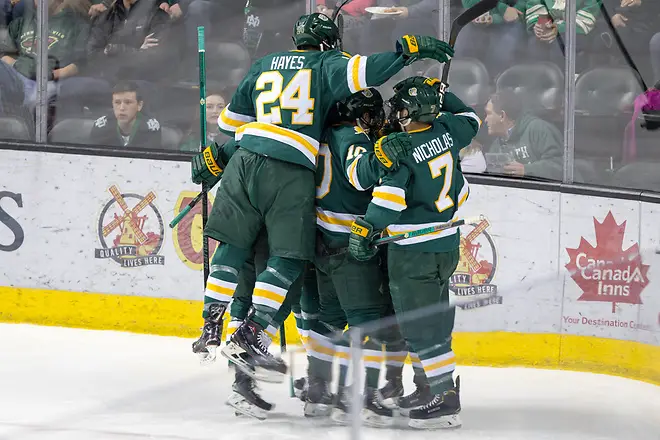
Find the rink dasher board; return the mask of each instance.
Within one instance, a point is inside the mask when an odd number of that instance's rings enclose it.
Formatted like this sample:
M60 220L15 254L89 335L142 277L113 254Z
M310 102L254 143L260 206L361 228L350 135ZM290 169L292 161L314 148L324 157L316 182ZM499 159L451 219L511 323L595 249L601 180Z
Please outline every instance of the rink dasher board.
M472 185L470 198L460 211L461 216L485 214L490 224L468 244L477 266L462 259L463 272L455 274L453 291L457 292L456 351L465 363L504 365L508 363L593 369L603 364L618 368L615 372L660 383L660 294L656 286L659 256L654 251L660 242L660 205L648 202L496 186ZM200 188L190 182L190 166L184 162L0 150L0 321L19 322L123 330L190 337L199 332L202 293L200 215L193 215L173 231L166 225ZM615 259L618 267L630 247L636 244L642 253L637 269L648 266L637 280L627 282L619 280L587 294L566 269L571 262L568 249L579 249L583 240L591 245L587 252L578 252L581 267L605 255ZM480 298L485 301L461 309L460 300ZM612 252L611 239L616 236L621 243L618 252ZM627 277L636 268L619 268L619 276ZM293 328L287 333L294 344L299 338ZM610 241L598 245L598 235ZM462 232L469 239L470 228Z

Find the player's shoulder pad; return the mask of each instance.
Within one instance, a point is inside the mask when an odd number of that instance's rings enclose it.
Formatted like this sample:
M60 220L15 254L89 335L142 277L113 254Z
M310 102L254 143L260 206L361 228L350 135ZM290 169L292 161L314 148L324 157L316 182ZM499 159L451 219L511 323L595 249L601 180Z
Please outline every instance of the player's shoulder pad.
M337 136L338 136L342 143L357 144L371 144L373 143L366 132L361 128L357 126L347 125L342 125L337 128L335 132Z

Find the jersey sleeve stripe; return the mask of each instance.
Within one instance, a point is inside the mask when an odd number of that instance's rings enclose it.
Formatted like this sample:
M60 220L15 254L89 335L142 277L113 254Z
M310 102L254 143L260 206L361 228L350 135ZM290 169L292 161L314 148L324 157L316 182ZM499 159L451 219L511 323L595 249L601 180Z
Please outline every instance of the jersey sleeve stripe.
M361 158L359 155L350 165L347 170L347 175L349 182L353 187L359 191L364 191L365 189L361 185L358 178L357 168L358 162Z
M311 163L315 168L316 164L316 159L319 149L319 142L312 138L301 133L271 124L257 122L253 122L242 126L236 131L235 140L239 141L246 135L261 137L277 141L290 146L294 148L304 155Z
M399 212L406 209L405 193L404 189L391 186L381 186L374 188L372 202L373 203L384 208Z
M222 111L218 119L218 127L226 131L235 131L239 127L247 123L252 122L256 120L254 117L233 112L229 109L229 105L222 110Z
M482 123L482 121L476 113L472 112L465 112L461 113L457 113L456 116L460 116L469 117L477 121L479 128L481 127Z
M457 207L461 207L464 202L468 199L469 195L469 185L467 181L463 175L463 186L458 196L458 203Z
M351 93L355 93L359 91L367 88L366 79L366 73L367 57L358 55L354 55L348 62L347 67L347 82Z

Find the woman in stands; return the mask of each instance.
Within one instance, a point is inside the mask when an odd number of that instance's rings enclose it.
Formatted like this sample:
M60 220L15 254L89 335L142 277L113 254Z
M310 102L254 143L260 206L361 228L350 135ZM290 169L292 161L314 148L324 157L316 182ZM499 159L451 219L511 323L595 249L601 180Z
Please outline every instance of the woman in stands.
M207 94L206 105L207 139L204 145L208 145L215 141L220 144L224 143L229 137L220 132L218 126L218 118L222 110L226 106L227 98L232 95L224 91L214 91ZM181 151L200 152L199 125L200 114L198 110L196 118L192 121L189 129L180 146Z

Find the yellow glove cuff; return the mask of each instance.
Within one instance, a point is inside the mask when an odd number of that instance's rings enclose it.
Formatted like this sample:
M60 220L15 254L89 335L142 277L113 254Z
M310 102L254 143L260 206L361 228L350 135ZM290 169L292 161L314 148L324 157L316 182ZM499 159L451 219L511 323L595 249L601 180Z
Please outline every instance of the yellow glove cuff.
M213 176L217 176L221 174L223 170L217 163L213 156L210 145L204 149L203 154L204 159L207 167L209 171Z
M353 222L351 226L351 233L354 233L364 238L367 238L369 234L369 230L365 227L361 226L355 222Z
M419 52L419 48L418 43L414 35L404 35L402 38L406 41L408 45L408 49L410 54L414 54Z
M382 143L386 136L383 136L375 143L374 148L374 152L377 159L389 170L394 165L393 163L382 150Z

